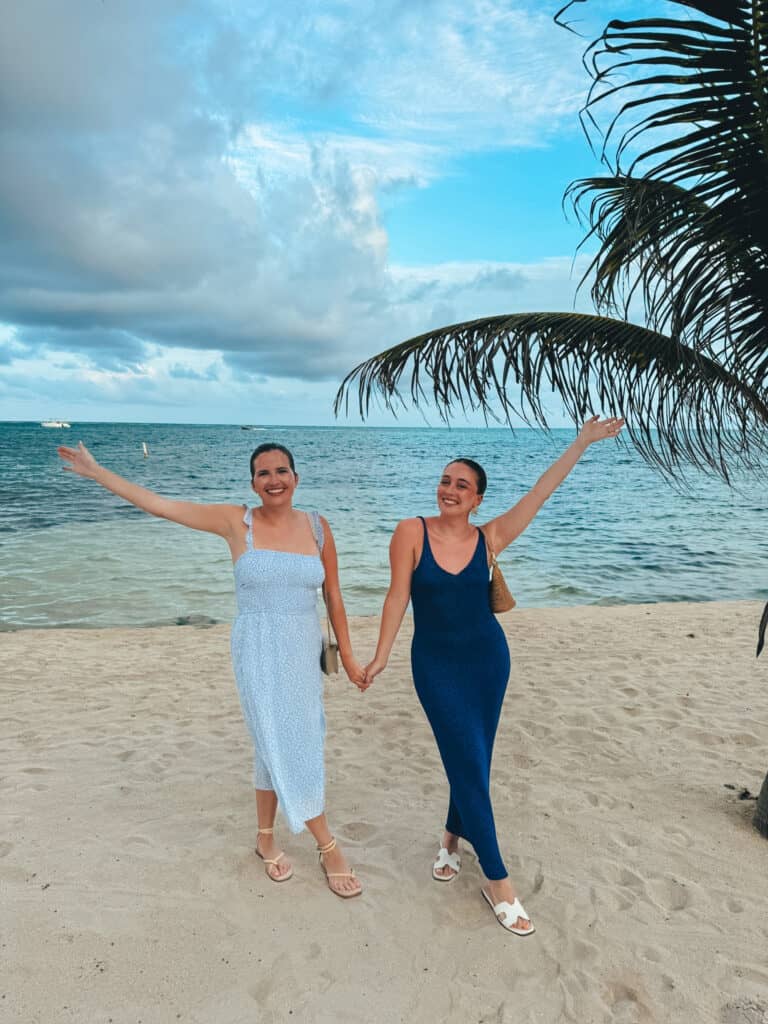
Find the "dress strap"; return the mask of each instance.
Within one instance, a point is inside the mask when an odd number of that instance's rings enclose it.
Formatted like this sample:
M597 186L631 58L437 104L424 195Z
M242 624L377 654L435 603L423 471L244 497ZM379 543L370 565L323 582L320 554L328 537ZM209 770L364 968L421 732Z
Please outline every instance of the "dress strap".
M251 508L244 505L244 513L242 521L247 525L246 538L246 550L250 550L254 547L252 531L252 523L253 513Z
M314 537L320 553L322 554L324 542L324 532L321 519L319 513L316 511L311 511L306 514L308 514Z
M423 529L423 539L421 555L417 564L416 568L424 562L424 557L426 552L428 558L434 562L434 557L432 552L425 518L421 516L416 517L421 521Z
M430 555L432 554L429 539L428 529L427 529L425 517L421 516L418 516L422 524L423 530L423 548L425 548L429 551Z

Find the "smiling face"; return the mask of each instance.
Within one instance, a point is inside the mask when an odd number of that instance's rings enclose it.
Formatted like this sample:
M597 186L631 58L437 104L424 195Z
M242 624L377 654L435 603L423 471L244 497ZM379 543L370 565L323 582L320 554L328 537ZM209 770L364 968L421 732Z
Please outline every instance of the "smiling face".
M479 492L477 475L473 469L462 462L452 462L444 470L437 488L437 500L441 514L455 516L463 516L468 517L472 510L479 506L482 501L482 496Z
M298 482L298 476L291 468L289 458L285 453L279 450L270 450L257 456L254 461L252 487L265 507L274 508L290 504Z

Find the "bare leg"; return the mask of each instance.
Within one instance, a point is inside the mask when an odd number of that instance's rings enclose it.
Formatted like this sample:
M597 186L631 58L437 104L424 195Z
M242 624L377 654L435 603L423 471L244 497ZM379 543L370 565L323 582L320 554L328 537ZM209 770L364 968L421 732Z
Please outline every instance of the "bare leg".
M259 830L273 828L278 804L276 792L269 790L260 790L255 790L256 797L257 817ZM259 854L266 860L271 860L277 857L281 851L276 843L271 832L260 832L257 837L256 848ZM277 863L267 866L267 873L274 879L280 879L291 872L291 864L284 856Z
M350 874L350 866L338 845L322 856L322 863L324 868L329 875L341 875L347 877L337 877L329 878L329 887L336 893L353 895L362 891L362 887L359 881L355 876ZM319 848L328 846L334 838L329 830L325 813L305 822L307 827L314 837Z

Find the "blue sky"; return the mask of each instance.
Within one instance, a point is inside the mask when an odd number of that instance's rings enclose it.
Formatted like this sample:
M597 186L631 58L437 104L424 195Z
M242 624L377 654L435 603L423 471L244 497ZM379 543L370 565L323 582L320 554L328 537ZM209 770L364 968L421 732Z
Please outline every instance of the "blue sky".
M0 170L0 419L34 419L329 424L337 383L357 362L394 343L437 326L485 315L526 310L591 309L587 294L574 298L585 255L574 259L581 232L561 211L561 196L569 181L599 169L577 124L588 81L580 60L585 41L552 23L559 3L542 0L406 0L242 2L235 0L26 0L7 15L0 41L0 134L5 155ZM589 0L572 13L590 39L610 16L631 16L650 6L622 0ZM423 422L416 412L399 422ZM382 413L369 422L391 423Z

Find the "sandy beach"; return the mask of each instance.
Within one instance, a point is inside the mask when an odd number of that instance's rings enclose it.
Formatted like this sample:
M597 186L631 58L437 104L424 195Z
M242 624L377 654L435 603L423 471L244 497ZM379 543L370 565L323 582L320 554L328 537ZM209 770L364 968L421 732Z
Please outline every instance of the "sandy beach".
M254 854L255 816L250 777L250 744L240 713L229 661L229 627L22 631L0 637L3 830L0 839L3 974L0 1017L11 1024L166 1024L466 1022L760 1024L768 1023L768 843L751 828L754 801L768 766L768 656L755 660L757 602L516 610L502 618L512 648L513 668L494 758L493 795L501 848L538 932L526 940L505 934L480 896L481 875L472 851L465 847L462 874L449 886L430 879L447 800L434 743L412 688L409 670L410 626L404 626L388 669L363 696L340 676L327 682L327 794L330 819L366 888L362 898L344 903L326 889L309 834L279 836L295 865L295 877L283 886L269 882ZM361 659L373 652L376 621L356 618L352 633Z

